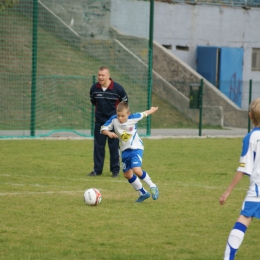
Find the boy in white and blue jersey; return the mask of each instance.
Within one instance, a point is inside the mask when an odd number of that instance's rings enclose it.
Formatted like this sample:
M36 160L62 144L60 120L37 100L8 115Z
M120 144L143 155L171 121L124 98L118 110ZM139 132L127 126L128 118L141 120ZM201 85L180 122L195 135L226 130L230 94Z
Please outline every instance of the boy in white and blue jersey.
M236 252L242 243L245 233L247 229L253 218L260 218L260 98L257 98L250 104L249 115L254 127L251 132L246 135L243 140L243 144L242 151L240 159L240 164L233 179L230 184L226 190L219 199L219 202L222 206L226 201L226 200L234 188L245 175L250 178L250 183L248 191L243 203L241 211L239 216L234 226L229 235L224 256L224 260L231 260L235 259Z
M142 184L143 183L139 180L143 180L150 188L151 193L154 200L158 199L159 193L157 186L153 183L148 173L141 169L142 164L142 160L143 152L144 148L143 143L139 136L137 132L137 124L140 120L157 111L158 107L152 107L148 110L141 113L130 114L129 105L125 102L120 102L117 107L116 111L116 115L112 116L101 128L101 133L110 137L111 138L119 138L122 155L122 160L124 176L133 187L133 188L139 192L139 197L135 202L142 202L150 197L150 193L146 191ZM110 131L114 130L114 132Z

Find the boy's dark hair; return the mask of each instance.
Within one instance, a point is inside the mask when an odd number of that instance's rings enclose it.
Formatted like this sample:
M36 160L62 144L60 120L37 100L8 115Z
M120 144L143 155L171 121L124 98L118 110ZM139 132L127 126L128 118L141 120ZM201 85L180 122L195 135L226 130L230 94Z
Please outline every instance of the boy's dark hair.
M118 112L123 112L121 111L125 110L129 111L129 106L127 102L122 101L122 102L119 103L116 110Z

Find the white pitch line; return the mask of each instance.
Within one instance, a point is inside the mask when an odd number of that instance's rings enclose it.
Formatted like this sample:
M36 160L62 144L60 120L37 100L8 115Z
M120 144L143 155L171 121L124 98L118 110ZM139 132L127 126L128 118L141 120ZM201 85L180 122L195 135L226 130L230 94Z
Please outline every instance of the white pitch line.
M25 187L23 186L34 187L46 187L51 188L49 187L58 188L71 188L71 186L66 185L68 186L54 185L44 185L36 183L32 184L16 183L4 182L0 183L4 185L15 186L21 186Z
M37 179L41 178L42 179L54 179L61 180L59 179L77 181L83 182L81 181L86 181L86 185L89 182L87 181L103 183L108 181L120 183L126 183L125 179L102 178L98 176L97 178L90 177L75 179L77 178L70 178L51 176L40 176L16 175L0 174L0 176L9 177L20 177L18 178L24 177L33 179L37 178ZM170 183L171 186L175 184L176 186L191 187L197 187L207 189L225 189L225 187L215 186L203 185L191 183L187 183L175 181L172 183ZM37 187L35 186L42 187L52 187L65 188L70 186L66 186L46 185L34 184L14 183L7 183L1 182L1 184L4 184L16 186L32 186ZM170 185L169 184L169 183L163 183L160 185L166 186ZM238 190L245 190L247 189L241 188L235 188Z
M19 178L23 177L31 179L39 178L44 179L55 179L60 180L62 179L72 181L77 181L81 183L84 181L86 182L86 186L89 185L89 182L93 182L104 183L108 182L126 183L126 179L112 179L99 177L93 178L94 177L78 178L80 179L73 178L69 178L53 176L40 176L20 175L4 174L0 174L0 177L16 178L19 177ZM195 187L205 189L215 189L224 190L226 187L217 186L201 185L197 183L187 183L176 181L172 182L174 183L162 182L158 183L160 188L161 187L166 187L170 185L186 187ZM53 194L57 193L63 194L61 193L67 194L72 193L83 192L84 194L84 190L82 191L59 191L25 192L12 192L0 193L0 196L14 195L45 194ZM36 183L32 184L18 183L13 183L9 182L7 183L1 182L2 185L7 184L5 185L16 186L41 187L52 188L57 188L61 189L72 188L71 186L43 185ZM248 189L243 188L236 188L236 190L242 190L244 191Z
M99 177L94 177L78 178L71 178L52 176L38 176L22 175L18 175L4 174L0 174L0 177L11 177L16 178L17 176L20 180L21 178L22 177L34 179L50 179L63 180L76 181L80 181L80 182L84 181L88 182L87 181L102 182L106 181L109 179L112 182L126 182L126 180L125 179L119 180L121 179L117 179L110 177L107 179Z
M17 195L34 195L51 194L65 194L82 193L83 195L84 191L84 190L80 191L53 191L37 192L12 192L0 193L0 196L4 196Z
M62 177L52 176L38 176L24 175L20 175L4 174L0 174L0 178L1 176L4 177L17 177L21 178L22 177L29 178L34 179L32 178L43 179L61 179L72 180L76 181L83 180L81 179L71 178L67 178L60 176Z
M83 194L85 190L76 190L72 191L48 191L30 192L10 192L0 193L0 196L4 196L23 195L38 195L47 194L45 195L52 194L66 194L81 193ZM212 186L195 184L179 183L175 182L176 186L189 187L196 187L206 189L217 189L222 190L226 189L224 187ZM169 185L168 184L168 183L162 183L161 182L160 187ZM244 191L248 189L243 188L236 188L236 190L242 190ZM49 186L47 186L41 185L41 187L51 187ZM61 188L61 186L52 186L53 187L57 187ZM101 188L97 188L101 191L104 190ZM12 185L16 185L17 184L10 184ZM36 186L34 185L28 185L31 186ZM19 184L17 185L22 185L23 184ZM26 186L26 184L23 185Z

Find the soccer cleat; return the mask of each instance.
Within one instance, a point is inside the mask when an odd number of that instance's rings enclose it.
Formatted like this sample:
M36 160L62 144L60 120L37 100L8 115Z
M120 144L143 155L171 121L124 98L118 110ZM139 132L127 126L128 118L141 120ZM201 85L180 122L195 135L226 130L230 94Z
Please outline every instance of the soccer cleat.
M98 176L100 174L98 174L94 171L91 172L91 173L86 176Z
M119 172L113 172L112 175L113 178L115 178L119 177Z
M144 193L146 194L140 196L136 201L137 202L142 202L150 197L150 193L148 192Z
M159 196L159 192L157 186L153 187L151 187L150 190L151 191L153 200L157 200Z

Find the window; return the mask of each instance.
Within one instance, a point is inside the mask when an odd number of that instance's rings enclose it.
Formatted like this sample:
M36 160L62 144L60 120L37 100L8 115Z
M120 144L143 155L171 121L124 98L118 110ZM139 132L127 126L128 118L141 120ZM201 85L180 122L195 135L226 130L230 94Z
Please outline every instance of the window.
M172 45L168 44L162 44L163 47L167 49L172 49Z
M252 57L251 70L254 71L260 71L260 48L253 48L252 51Z
M184 46L176 45L176 50L187 51L189 51L189 47L188 46Z

